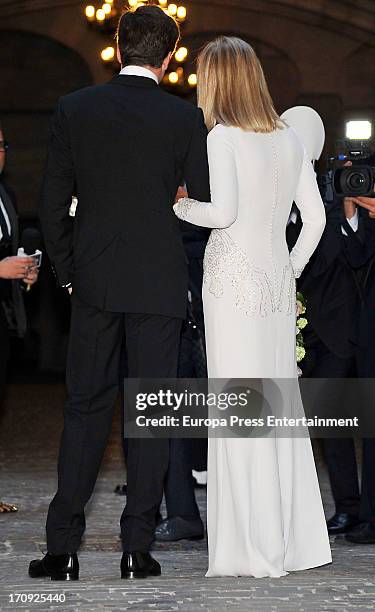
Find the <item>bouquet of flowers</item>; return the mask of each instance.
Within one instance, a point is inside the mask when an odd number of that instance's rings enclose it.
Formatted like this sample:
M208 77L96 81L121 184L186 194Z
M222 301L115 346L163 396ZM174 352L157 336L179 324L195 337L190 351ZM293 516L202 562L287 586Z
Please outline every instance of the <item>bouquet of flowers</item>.
M306 352L304 345L304 340L302 330L308 325L308 320L303 316L306 312L306 302L302 293L297 291L296 300L296 359L298 364L304 359Z

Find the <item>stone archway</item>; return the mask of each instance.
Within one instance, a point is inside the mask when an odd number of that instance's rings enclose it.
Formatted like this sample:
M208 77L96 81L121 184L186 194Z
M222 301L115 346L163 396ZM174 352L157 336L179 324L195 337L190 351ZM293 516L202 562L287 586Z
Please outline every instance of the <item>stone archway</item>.
M0 115L6 138L10 143L6 171L8 179L17 195L19 210L23 217L33 217L35 213L39 197L50 117L59 96L92 83L91 73L86 63L77 52L46 36L24 31L0 30L0 81L1 85L0 106Z
M62 95L92 83L92 77L87 64L77 52L49 37L25 31L0 30L0 82L1 86L0 103L0 116L6 138L10 142L5 178L16 195L22 226L28 225L34 221L40 195L50 118L58 98ZM43 264L39 281L27 303L29 330L25 343L24 360L37 363L42 370L62 370L64 366L69 320L69 301L55 289L55 283L48 264Z
M344 63L344 97L347 109L356 109L356 112L360 115L364 113L370 115L370 118L375 118L374 107L375 109L375 75L374 70L369 68L375 66L375 48L363 45L350 55Z

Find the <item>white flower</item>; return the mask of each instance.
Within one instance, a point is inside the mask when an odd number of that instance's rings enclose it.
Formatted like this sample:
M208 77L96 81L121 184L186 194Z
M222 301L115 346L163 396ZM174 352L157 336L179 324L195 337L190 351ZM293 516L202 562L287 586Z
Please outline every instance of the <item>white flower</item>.
M296 349L296 359L298 364L301 360L302 361L306 354L305 348L302 346L297 346Z
M302 317L297 320L297 326L300 330L305 328L308 323L307 319Z

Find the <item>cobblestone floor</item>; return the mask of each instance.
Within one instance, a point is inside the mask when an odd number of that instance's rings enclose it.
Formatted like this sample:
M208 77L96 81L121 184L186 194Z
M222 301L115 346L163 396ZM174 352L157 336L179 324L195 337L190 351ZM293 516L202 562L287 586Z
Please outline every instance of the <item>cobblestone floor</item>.
M349 546L341 537L333 541L333 564L326 567L292 574L279 579L254 579L248 578L206 579L204 575L207 563L206 541L155 546L154 554L163 566L163 577L142 581L121 581L119 574L120 549L118 522L125 501L112 493L115 485L123 480L119 426L115 424L94 497L87 514L88 529L80 554L81 578L78 583L52 583L48 580L32 581L27 576L28 563L45 549L44 524L46 509L55 488L55 466L57 442L61 428L61 414L64 392L62 385L24 385L11 386L0 420L0 441L1 499L18 503L20 510L17 514L0 515L0 610L87 610L157 610L213 611L226 610L326 612L375 609L375 546ZM21 603L26 594L36 597L45 594L65 596L65 603ZM333 510L325 471L318 459L321 484L327 512ZM201 489L198 493L200 505L204 513L205 493ZM11 603L11 597L16 598L18 593L22 596L17 603Z

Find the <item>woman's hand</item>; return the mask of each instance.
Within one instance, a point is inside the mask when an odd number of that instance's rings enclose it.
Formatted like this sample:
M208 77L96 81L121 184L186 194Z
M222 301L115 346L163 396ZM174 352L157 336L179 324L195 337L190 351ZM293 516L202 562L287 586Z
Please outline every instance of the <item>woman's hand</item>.
M15 280L20 279L20 280L27 279L29 275L34 273L35 269L35 260L31 257L24 257L12 256L4 258L0 262L0 278L5 279L11 280Z
M182 198L188 197L188 193L187 192L184 188L180 186L178 189L175 199L175 203L176 203Z

